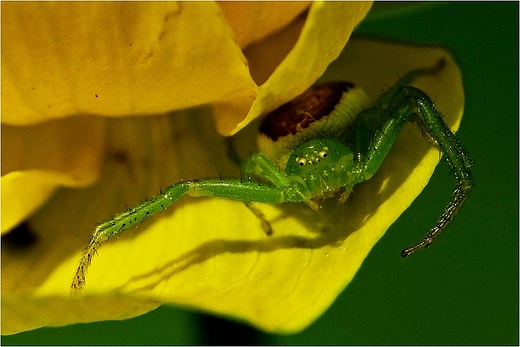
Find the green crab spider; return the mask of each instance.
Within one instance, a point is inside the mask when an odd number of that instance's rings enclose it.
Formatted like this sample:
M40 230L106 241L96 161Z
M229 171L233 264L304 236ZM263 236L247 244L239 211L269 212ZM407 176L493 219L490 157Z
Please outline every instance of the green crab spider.
M424 92L408 85L418 76L435 74L443 68L445 62L441 59L435 66L408 72L392 87L384 93L370 106L369 98L362 89L347 82L330 83L312 87L296 98L268 114L260 127L258 143L259 153L252 154L242 165L243 179L204 179L178 182L164 189L160 194L113 217L97 226L81 258L71 285L72 293L78 293L85 287L87 270L99 246L114 236L165 209L186 194L192 197L215 197L242 201L259 219L265 232L271 234L271 226L264 216L252 203L276 204L285 203L304 203L318 212L322 200L337 196L339 205L346 200L356 184L367 181L377 172L406 122L412 122L418 126L427 140L442 151L455 176L456 186L446 207L435 225L419 243L402 251L402 256L406 257L430 245L443 231L453 219L467 199L474 182L471 174L472 158L446 124L430 99Z

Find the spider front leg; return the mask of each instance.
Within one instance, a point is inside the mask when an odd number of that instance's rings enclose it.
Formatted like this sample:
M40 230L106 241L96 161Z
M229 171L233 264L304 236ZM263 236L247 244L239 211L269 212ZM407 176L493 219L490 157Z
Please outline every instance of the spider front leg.
M306 189L306 185L303 178L294 175L290 176L287 176L286 172L277 167L271 160L261 153L254 153L243 163L243 172L248 178L252 175L265 180L271 183L288 194L293 195L292 198L305 203L311 208L316 211L319 211L319 206L312 198L312 194Z
M290 195L295 195L291 198L304 202L313 209L317 211L319 207L317 203L310 199L309 194L304 190L298 188L304 186L304 182L301 186L297 184L294 177L289 178L284 171L279 168L262 153L256 153L248 157L242 166L242 171L247 180L251 180L251 175L264 180ZM269 222L261 211L249 201L245 201L246 206L261 222L262 228L267 235L272 235L272 228Z
M300 197L278 188L256 182L233 179L207 179L201 180L182 182L171 185L160 194L142 203L130 208L126 211L111 218L97 226L80 260L71 285L72 293L79 293L85 285L87 272L93 258L101 244L107 242L110 238L139 223L170 206L183 196L188 195L194 197L216 197L243 201L247 203L252 202L258 202L272 204L276 204L284 202L297 202L301 201Z
M473 162L471 157L446 124L430 99L425 93L416 88L408 86L394 90L390 95L385 95L387 102L380 107L374 107L363 112L356 118L356 136L354 142L356 157L366 180L373 176L379 168L389 151L406 121L416 123L423 131L427 139L435 144L445 155L447 161L451 167L456 179L456 186L448 204L435 225L427 234L422 241L411 247L403 250L402 256L406 257L421 249L428 247L442 232L453 219L467 199L474 183L471 173ZM373 139L369 140L372 135Z

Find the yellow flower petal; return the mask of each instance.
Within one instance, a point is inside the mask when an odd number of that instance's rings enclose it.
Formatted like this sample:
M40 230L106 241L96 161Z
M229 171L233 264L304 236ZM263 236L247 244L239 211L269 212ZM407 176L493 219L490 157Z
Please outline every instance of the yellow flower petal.
M7 335L17 331L26 331L30 322L43 321L42 317L38 317L41 312L47 317L46 324L49 317L53 317L53 325L65 325L75 322L79 323L106 320L116 317L119 319L131 318L148 312L158 307L160 303L145 298L141 299L133 297L112 297L109 302L104 298L94 298L90 300L79 303L72 303L61 296L38 298L33 297L29 299L23 295L11 295L2 299L2 318L8 317L9 323L7 329L2 329L2 335Z
M275 1L263 2L258 2L249 1L245 2L218 2L224 14L227 21L232 28L239 46L243 48L255 41L262 39L286 26L311 5L311 2L296 1L294 2L279 2Z
M23 3L11 2L2 4L2 123L25 124L81 113L117 116L132 114L155 114L213 102L235 94L253 96L257 88L249 74L246 61L218 5L210 2L79 2L59 3L41 2Z
M104 119L92 117L74 117L52 122L21 127L8 125L2 125L2 233L7 231L25 219L37 208L60 186L78 187L88 185L97 179L99 172L104 142Z
M316 213L303 204L259 205L271 222L274 232L270 238L264 234L258 221L242 203L212 198L182 198L175 206L101 247L89 273L86 289L81 297L69 297L68 287L83 246L89 237L95 222L122 210L125 204L132 204L157 193L157 188L178 180L205 177L238 177L238 170L226 159L225 140L217 135L205 115L192 111L165 117L139 118L109 122L107 133L114 134L108 147L109 153L125 153L107 162L107 170L96 186L80 191L69 189L62 190L29 221L29 226L37 232L40 240L30 252L20 253L2 244L2 296L10 299L2 311L3 333L12 333L45 325L65 324L93 319L94 313L87 310L90 303L98 318L116 319L131 316L129 309L121 307L121 302L136 308L136 316L160 301L204 310L246 321L264 330L282 333L296 332L306 327L321 315L350 281L374 244L423 189L439 159L438 151L429 146L415 126L407 125L378 173L370 180L356 187L344 206L338 207L335 201L326 202L322 213ZM446 122L454 129L458 128L464 101L460 71L450 54L437 47L408 46L364 40L351 40L344 52L325 74L326 79L348 79L365 87L373 98L409 69L434 65L441 56L447 60L446 68L437 75L420 78L415 85L424 90L434 99ZM236 138L238 148L246 153L254 149L254 139L247 127ZM57 297L62 298L70 312L56 319L54 307ZM40 308L39 315L28 315L16 310L19 305L26 307L32 302ZM419 239L430 226L425 224L424 231L417 230ZM79 210L63 214L72 207Z

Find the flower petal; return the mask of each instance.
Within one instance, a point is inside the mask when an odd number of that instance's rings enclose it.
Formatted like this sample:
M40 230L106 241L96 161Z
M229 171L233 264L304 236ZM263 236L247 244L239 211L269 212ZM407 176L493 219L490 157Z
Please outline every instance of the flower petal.
M60 186L78 187L90 184L98 178L104 143L104 122L101 118L89 117L76 117L22 127L18 126L2 125L2 233L6 232L25 219L50 197L56 188Z
M242 203L212 198L183 198L171 208L131 231L101 247L89 273L87 286L81 298L68 297L68 287L83 245L87 241L94 223L157 192L157 188L178 180L205 177L237 177L237 171L226 158L226 141L217 135L205 115L194 111L173 115L167 121L164 117L142 118L111 123L108 133L118 134L108 148L124 150L126 161L113 163L96 186L81 191L63 190L29 222L42 240L29 253L14 252L2 243L2 297L10 297L10 307L16 307L16 300L50 305L61 296L71 312L56 319L51 306L29 317L13 309L2 312L3 333L11 333L40 326L72 323L93 317L93 313L84 314L90 302L97 315L118 319L133 315L120 306L121 300L137 303L164 302L195 308L244 320L269 332L290 333L303 329L321 315L350 281L375 243L423 189L439 160L438 151L431 148L414 126L406 126L378 173L370 180L358 186L343 206L337 207L335 201L328 201L319 214L302 204L258 205L272 223L274 234L269 237L264 234L258 221ZM438 75L419 78L415 84L431 96L451 128L456 129L461 119L464 100L460 70L450 54L437 47L406 46L369 40L351 40L341 56L326 72L324 79L348 79L364 87L374 97L410 69L434 65L441 56L446 59L446 67ZM238 149L246 153L255 147L250 127L236 135ZM134 314L151 308L144 303ZM149 132L154 136L142 136L139 132Z
M82 113L115 116L134 114L155 114L213 102L235 94L254 96L257 88L249 74L246 61L218 5L214 3L180 2L79 2L59 3L43 2L21 3L2 3L2 123L25 124Z
M295 2L277 2L273 1L267 2L258 2L248 1L246 2L217 2L222 10L227 21L232 28L239 46L243 48L254 42L264 38L286 26L311 5L311 2L305 2L301 1Z

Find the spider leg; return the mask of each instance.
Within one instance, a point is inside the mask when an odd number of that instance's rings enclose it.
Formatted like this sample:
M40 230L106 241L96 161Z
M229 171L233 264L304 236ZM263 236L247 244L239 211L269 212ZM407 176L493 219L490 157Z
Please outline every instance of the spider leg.
M304 181L299 182L300 178L293 176L289 177L269 159L263 153L254 153L245 161L242 167L243 173L249 180L251 175L252 175L264 180L284 191L287 191L294 195L293 200L296 199L307 204L311 209L318 211L320 206L315 201L311 200L309 192L303 189L305 185ZM269 223L262 212L251 202L245 202L245 204L256 217L260 220L263 230L267 235L271 235L272 229Z
M389 148L381 148L374 139L379 131L383 133L388 129L383 128L383 124L391 118L388 108L389 103L394 100L400 89L409 85L416 79L421 76L430 75L434 75L443 69L446 63L445 59L441 57L433 66L429 67L416 69L409 71L403 76L391 87L378 97L374 104L374 107L365 110L356 117L355 128L354 151L356 160L361 163L364 163L368 155L368 151L370 147L377 148L377 152L387 153L397 136L388 138ZM364 170L368 173L374 174L380 165L385 156L382 156L381 161L374 160L372 169ZM394 128L400 129L406 120L402 119L402 124L400 123L389 126L390 130ZM414 115L410 114L407 121L413 121ZM366 177L361 176L361 181L369 179L371 175ZM436 145L436 142L425 136L429 141ZM425 131L424 135L429 135L431 132Z
M427 234L421 242L403 251L401 256L406 257L430 245L442 232L453 219L467 199L474 183L471 173L473 159L446 124L430 99L425 93L414 87L402 87L394 91L383 107L374 107L363 112L356 118L356 135L354 143L355 158L358 162L362 173L361 180L366 180L373 176L377 171L397 138L404 124L408 121L416 123L423 129L426 139L436 144L445 155L446 160L452 168L456 181L456 186L448 204L435 225Z
M449 202L444 211L439 218L435 226L430 230L422 241L411 247L403 250L402 256L406 257L414 253L419 250L429 246L442 232L453 219L469 196L471 189L474 185L474 181L472 177L471 170L474 163L472 158L444 121L427 95L418 89L411 87L407 87L402 90L409 100L413 99L418 111L422 117L423 123L429 137L435 140L441 150L445 155L446 159L453 171L457 184Z
M244 203L249 210L259 219L263 230L266 235L272 235L272 228L270 223L265 216L264 213L255 206L254 206L252 202L245 201Z
M261 224L262 228L266 235L272 235L272 228L269 222L261 210L256 207L253 203L248 201L244 201L245 206L259 219ZM227 150L227 155L230 160L238 167L242 167L243 163L239 155L233 142L233 137L226 137L225 139ZM247 169L245 175L249 176L245 178L249 179L250 172L248 170L253 170L254 171L253 167L255 167L252 161Z
M291 191L247 180L243 181L236 179L208 179L192 181L180 182L167 187L162 193L111 218L97 226L81 258L71 285L72 293L79 293L85 285L87 272L93 257L102 243L107 242L110 238L139 223L170 206L185 194L194 197L216 197L249 202L258 202L272 204L276 204L284 202L298 202L302 201L299 195L291 193Z
M391 87L387 90L380 96L376 102L376 105L381 106L387 105L390 102L397 90L410 85L417 77L428 75L434 75L441 71L445 66L446 62L444 58L440 58L433 66L429 67L416 69L409 71L403 76Z
M284 186L288 184L287 176L277 166L262 153L255 153L250 156L247 159L243 164L242 169L244 176L249 179L250 176L255 176L265 180L279 187Z
M248 178L252 175L269 182L280 189L287 191L294 195L294 198L299 199L298 201L306 203L309 207L318 212L321 207L312 199L312 195L306 187L306 184L302 178L295 175L287 176L285 172L276 166L271 160L261 153L254 153L246 160L243 166L243 172Z

